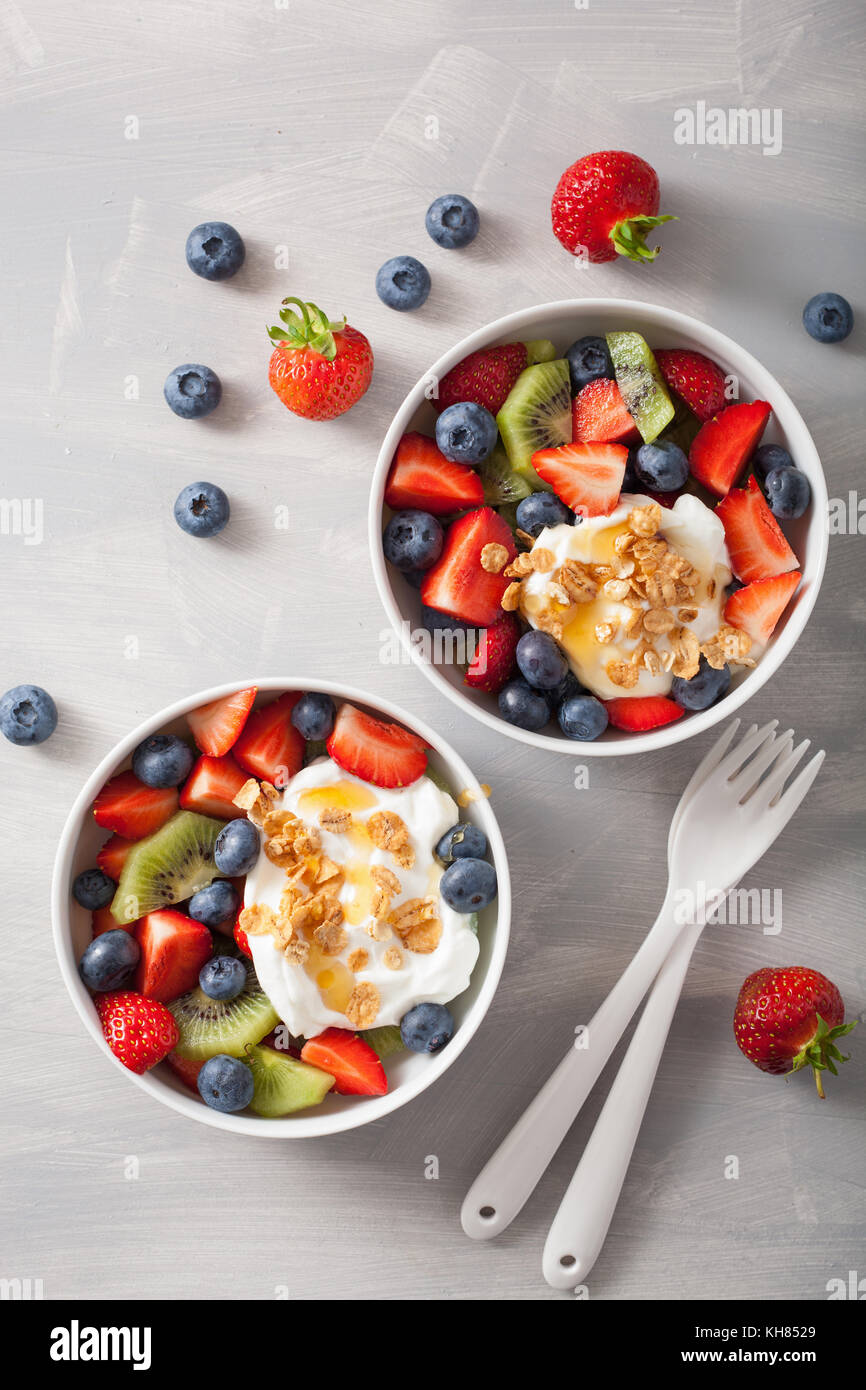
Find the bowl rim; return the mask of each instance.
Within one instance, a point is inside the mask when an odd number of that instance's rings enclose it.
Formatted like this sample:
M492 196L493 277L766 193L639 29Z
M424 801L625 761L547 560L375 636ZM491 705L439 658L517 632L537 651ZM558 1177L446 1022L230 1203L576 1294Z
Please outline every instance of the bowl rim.
M734 713L768 681L792 650L814 609L826 566L829 538L827 486L820 457L809 430L793 400L769 370L735 340L697 318L658 304L634 299L592 298L553 301L514 311L475 330L441 355L410 389L392 419L379 452L372 478L368 513L368 536L374 580L387 617L413 662L448 700L490 729L525 744L573 757L613 757L649 752L675 744L700 734ZM583 742L518 728L477 703L447 680L411 638L410 630L394 594L382 545L382 517L387 476L397 443L423 400L431 378L439 379L473 350L520 338L520 326L537 318L593 314L601 311L648 316L657 326L697 338L709 356L715 354L741 364L739 373L756 387L756 398L769 400L777 417L777 402L802 433L802 449L811 455L812 468L809 472L812 494L809 530L818 536L818 553L810 567L810 578L782 631L754 668L718 704L658 729L614 741Z
M267 677L225 682L177 700L143 722L117 742L88 777L68 812L56 851L51 884L51 912L54 947L64 984L86 1029L110 1062L149 1095L181 1114L218 1129L263 1138L309 1138L351 1130L388 1115L426 1090L453 1064L479 1028L493 1000L502 973L510 935L511 917L511 889L507 853L499 824L479 781L460 755L433 728L389 700L376 697L357 687L327 680L292 677ZM369 1098L336 1114L299 1113L295 1116L268 1120L215 1111L194 1096L180 1093L151 1072L139 1076L122 1065L106 1044L90 994L79 977L72 939L70 882L73 862L92 801L107 779L123 764L140 741L195 708L255 684L260 693L313 690L359 704L399 722L420 735L445 762L450 780L471 793L474 811L482 821L497 874L498 890L489 961L476 997L448 1046L429 1059L429 1067L382 1097Z

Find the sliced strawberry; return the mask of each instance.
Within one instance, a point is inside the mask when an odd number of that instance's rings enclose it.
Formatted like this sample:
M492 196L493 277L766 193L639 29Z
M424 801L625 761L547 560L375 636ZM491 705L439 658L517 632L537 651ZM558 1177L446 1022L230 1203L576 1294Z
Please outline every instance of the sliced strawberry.
M726 541L734 574L744 582L774 577L797 569L798 560L771 511L754 476L749 476L747 489L731 491L715 510L724 525Z
M655 359L666 383L671 390L675 391L701 421L707 421L725 408L725 377L720 367L702 353L683 349L661 349L654 352Z
M301 1060L335 1076L335 1092L346 1095L385 1095L388 1089L387 1079L381 1060L369 1045L350 1031L337 1028L328 1028L321 1034L307 1041L301 1052Z
M771 406L764 400L731 405L702 425L689 450L689 464L693 476L719 497L725 497L743 470L759 441L771 412Z
M204 1065L204 1061L179 1057L176 1052L169 1052L165 1059L169 1066L192 1091L198 1094L197 1079L199 1072Z
M214 756L222 756L233 747L247 720L257 692L257 687L250 687L209 703L187 714L187 721L200 752Z
M597 378L583 387L573 402L573 441L578 442L634 442L640 438L639 432L625 405L620 389L615 380L604 378Z
M213 944L210 932L206 926L173 909L161 909L145 915L136 925L134 934L142 951L134 977L135 990L146 997L168 1003L197 986L200 969L213 954Z
M629 450L621 444L579 442L539 451L532 456L532 464L543 481L549 483L559 497L576 512L586 517L610 514L616 507L622 487Z
M193 811L222 820L228 820L244 816L246 812L233 804L233 799L248 778L229 753L220 758L202 755L194 765L191 773L181 792L180 805L183 809Z
M96 859L97 865L111 878L118 881L127 856L133 845L133 841L125 839L118 835L112 835L110 839L106 841L97 854Z
M618 697L603 702L607 711L610 725L615 728L631 732L643 732L666 725L680 718L685 712L682 706L663 696Z
M437 563L426 573L421 589L422 600L425 605L472 624L487 628L496 622L501 613L501 600L509 582L501 573L489 573L481 564L481 554L486 545L495 543L506 548L509 562L516 557L516 548L511 530L505 521L490 507L468 513L451 524L446 534L442 553Z
M138 840L155 832L174 814L178 806L178 793L175 787L156 789L143 784L130 770L111 778L96 797L93 807L94 818L99 825L131 841Z
M438 412L456 403L470 401L483 406L495 416L501 408L520 374L529 363L526 345L520 342L479 350L471 353L447 373L439 384L437 397L431 402Z
M110 905L93 911L92 916L92 937L95 938L110 930L123 930L132 933L138 923L135 921L121 925L113 918Z
M725 621L748 633L756 643L763 645L768 641L788 602L797 588L802 576L798 570L769 578L756 580L737 591L728 598L724 612Z
M339 709L334 729L327 741L327 752L343 769L372 784L383 787L402 787L414 782L427 770L426 745L419 737L399 725L374 718L348 703L343 703Z
M394 510L417 508L437 516L483 505L484 493L480 476L470 467L448 461L437 447L434 440L416 432L410 432L400 439L385 487L385 503Z
M235 923L233 935L236 945L241 952L250 959L252 959L252 953L250 949L247 932L240 925L240 914L244 909L241 907L238 914L238 918Z
M301 692L286 692L275 701L256 710L251 714L233 750L233 754L241 768L251 775L266 780L276 786L283 788L303 764L305 740L291 722L291 712L301 697Z
M469 687L486 691L491 694L498 694L509 678L514 668L516 647L521 634L521 625L513 613L503 613L496 623L484 630L463 681Z

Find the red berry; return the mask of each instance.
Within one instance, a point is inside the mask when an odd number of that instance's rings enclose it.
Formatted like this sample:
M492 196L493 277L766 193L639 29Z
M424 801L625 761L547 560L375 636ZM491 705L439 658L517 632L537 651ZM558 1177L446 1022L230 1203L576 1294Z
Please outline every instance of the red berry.
M116 1057L130 1070L140 1075L165 1058L177 1044L179 1037L177 1025L171 1013L163 1004L133 991L124 990L98 995L94 1001L107 1044Z
M287 297L282 306L295 305L300 312L296 313L285 307L280 311L282 325L269 330L269 335L276 344L269 363L269 381L272 388L290 411L310 420L330 420L346 412L365 394L372 378L373 352L364 334L344 323L334 324L315 305Z
M507 682L514 669L516 648L521 634L521 625L513 613L503 613L496 623L484 630L464 679L466 685L496 695Z
M576 512L586 517L609 515L616 507L622 487L629 450L623 444L578 442L536 452L532 458L532 464L543 481L549 483L560 499Z
M247 720L257 692L257 687L250 687L209 703L189 713L187 720L196 743L201 752L213 756L222 756L231 750Z
M191 773L181 792L180 805L183 809L193 811L222 820L228 820L245 816L245 812L233 804L233 799L248 779L230 753L218 758L203 754L194 765Z
M650 696L622 697L604 701L610 724L614 728L630 732L644 732L666 725L679 719L685 712L681 706L664 696Z
M844 1004L838 988L824 975L808 967L761 968L749 976L740 990L734 1014L734 1034L740 1050L762 1071L772 1074L786 1074L811 1064L814 1072L819 1096L824 1097L822 1073L825 1069L837 1075L836 1063L848 1060L839 1050L836 1040L852 1030L856 1023L844 1024Z
M441 557L425 576L421 590L423 604L468 623L486 627L495 623L501 614L501 600L510 581L501 572L491 573L482 565L482 552L487 544L500 544L507 553L507 563L514 559L517 552L509 525L490 507L470 512L453 522L447 531Z
M501 408L520 374L528 364L528 353L524 343L520 342L478 350L471 353L447 373L439 383L438 396L431 402L439 412L456 403L471 401L486 408L495 416Z
M333 731L327 741L327 750L332 759L345 770L372 784L383 787L403 787L415 782L425 772L427 764L426 745L419 737L399 725L375 718L345 701L339 709Z
M152 788L139 781L132 771L125 771L112 778L101 790L94 801L93 812L96 823L130 841L137 840L156 832L178 809L178 788Z
M288 781L302 766L305 748L304 738L291 722L291 713L301 697L301 692L287 692L274 701L255 710L249 717L233 749L233 755L240 767L250 775L267 781L278 787L284 787Z
M446 460L432 439L414 431L404 435L398 445L385 488L385 503L395 511L411 508L417 508L437 516L483 505L484 495L481 479L472 468Z
M751 582L730 596L726 603L724 613L725 621L749 634L753 641L762 645L766 644L802 577L799 571L793 571L785 574Z
M335 1078L334 1088L340 1095L383 1095L387 1093L388 1083L380 1058L366 1042L349 1031L337 1028L329 1028L316 1037L307 1041L301 1052L301 1060L330 1074Z
M553 231L559 241L573 254L594 263L612 261L621 253L636 261L652 261L658 253L658 248L651 250L645 244L646 235L652 228L672 219L667 215L658 216L659 188L657 175L650 165L640 157L623 151L604 151L583 156L562 173L553 197L551 208Z
M725 376L715 362L699 352L682 349L661 349L654 352L657 364L668 387L677 393L699 420L706 421L725 409Z
M702 425L689 450L689 465L693 476L718 496L725 497L744 469L747 462L757 446L771 412L769 404L761 400L729 406Z
M767 579L796 570L798 566L798 560L764 498L754 476L749 476L747 489L732 490L715 509L724 526L726 542L734 574L746 583L756 580Z

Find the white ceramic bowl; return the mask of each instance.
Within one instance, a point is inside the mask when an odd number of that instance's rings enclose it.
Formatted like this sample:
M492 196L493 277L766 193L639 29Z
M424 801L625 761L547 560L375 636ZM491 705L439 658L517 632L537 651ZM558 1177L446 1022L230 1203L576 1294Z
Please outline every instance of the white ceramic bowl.
M688 739L732 714L767 682L794 646L815 604L825 565L828 541L826 484L814 441L793 402L770 372L736 342L700 321L670 309L631 300L583 299L536 306L502 317L464 339L441 357L409 392L396 414L384 440L373 477L369 513L370 546L375 580L389 619L426 677L467 714L519 741L572 756L610 756L651 751ZM736 673L730 691L722 701L703 712L688 714L674 723L642 735L609 730L594 742L574 742L555 732L528 732L500 718L494 698L465 686L460 666L431 664L422 645L410 639L420 625L421 596L385 561L381 536L390 512L383 503L387 476L399 438L410 429L433 435L436 415L425 392L470 352L506 342L550 338L562 353L578 337L618 330L634 330L642 333L653 348L679 347L701 351L738 379L740 400L765 399L774 410L763 441L784 444L812 485L812 504L804 517L784 527L801 564L802 581L755 669Z
M511 894L506 851L496 819L473 774L457 753L431 729L396 706L349 687L318 680L269 678L242 680L187 696L141 724L116 745L89 778L75 801L64 828L56 856L52 886L52 912L55 946L63 979L87 1031L113 1065L148 1094L187 1117L221 1129L258 1137L291 1138L319 1136L355 1128L391 1113L422 1092L447 1070L473 1037L491 1003L503 967L509 935ZM90 993L79 978L78 961L91 938L91 915L72 899L71 884L78 873L94 864L96 853L107 833L94 822L90 805L108 778L129 765L133 750L141 740L157 732L189 733L184 717L188 711L250 685L258 686L257 701L280 690L317 690L359 705L411 728L430 745L429 761L457 794L466 791L475 798L462 813L485 831L498 878L498 898L479 915L480 954L467 990L449 1006L456 1022L455 1036L441 1052L431 1055L402 1052L386 1060L389 1093L377 1098L340 1097L332 1093L316 1108L280 1119L268 1119L249 1114L224 1114L212 1109L192 1093L165 1063L139 1077L121 1065L106 1045Z

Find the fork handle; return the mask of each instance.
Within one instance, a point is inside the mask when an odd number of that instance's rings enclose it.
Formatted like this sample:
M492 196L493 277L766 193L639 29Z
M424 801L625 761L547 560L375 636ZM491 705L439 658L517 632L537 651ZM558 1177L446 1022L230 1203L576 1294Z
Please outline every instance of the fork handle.
M630 964L585 1029L581 1030L566 1055L480 1172L466 1196L460 1213L464 1232L473 1239L489 1239L503 1232L522 1208L548 1166L683 927L674 910L676 895L670 883L662 910Z

